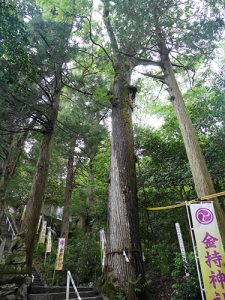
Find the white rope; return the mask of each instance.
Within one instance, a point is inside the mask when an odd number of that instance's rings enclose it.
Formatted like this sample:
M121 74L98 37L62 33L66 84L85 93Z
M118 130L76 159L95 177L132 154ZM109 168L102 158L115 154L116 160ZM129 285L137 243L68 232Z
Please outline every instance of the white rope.
M105 232L103 228L101 231L100 229L100 241L101 253L102 267L106 266L105 265L106 251L106 241Z
M129 259L124 249L123 251L123 255L125 259L125 260L128 264L129 260Z

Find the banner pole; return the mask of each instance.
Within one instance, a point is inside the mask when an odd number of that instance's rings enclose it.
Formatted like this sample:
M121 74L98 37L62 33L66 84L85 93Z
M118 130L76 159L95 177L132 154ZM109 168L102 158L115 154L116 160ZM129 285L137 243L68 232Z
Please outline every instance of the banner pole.
M50 251L49 260L49 264L51 264L51 253Z
M191 227L191 222L189 210L189 205L188 201L185 201L186 205L186 209L187 213L188 221L190 229L191 237L192 242L193 246L194 253L196 265L198 277L200 288L202 300L205 300L205 298L202 284L200 270L199 266L197 253L194 239L193 230L192 225Z
M47 254L47 252L45 252L45 253L44 266L46 264Z
M55 274L56 270L56 266L54 269L52 280L52 286L54 284Z

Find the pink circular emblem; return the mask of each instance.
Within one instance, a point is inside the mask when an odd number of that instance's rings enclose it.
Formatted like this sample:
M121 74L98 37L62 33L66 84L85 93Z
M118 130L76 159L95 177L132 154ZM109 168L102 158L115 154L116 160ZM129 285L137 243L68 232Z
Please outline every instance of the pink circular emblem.
M196 211L196 216L195 214L197 221L201 224L206 225L211 223L212 222L214 217L212 212L209 209L205 208L201 208Z

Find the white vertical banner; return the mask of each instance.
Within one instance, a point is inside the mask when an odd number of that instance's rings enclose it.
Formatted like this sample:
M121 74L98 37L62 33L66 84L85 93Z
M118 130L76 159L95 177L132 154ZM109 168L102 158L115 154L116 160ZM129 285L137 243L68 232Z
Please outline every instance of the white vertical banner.
M63 270L64 255L65 247L65 238L59 238L58 245L58 249L57 253L56 262L55 270Z
M49 252L51 256L52 245L51 232L51 227L48 227L48 231L47 238L46 248L45 255L44 264L46 264L47 255Z
M103 229L101 230L100 231L100 242L101 252L102 268L105 266L106 250L106 238L104 229Z
M221 237L218 226L213 204L213 202L202 202L198 203L190 204L190 209L192 220L196 243L202 276L206 300L221 300L225 299L225 255Z
M25 205L22 213L21 220L22 221L23 221L25 216L27 205Z
M51 227L49 227L48 230L47 240L46 249L46 253L51 253L52 247L51 231Z
M189 275L187 268L187 258L185 249L182 235L179 223L175 223L176 230L178 238L178 240L179 244L182 257L182 259L184 263L185 272L186 276L190 276Z
M47 221L44 221L43 219L42 224L42 228L40 233L39 242L40 244L44 244L45 242L46 233L47 225Z
M40 226L42 218L42 214L41 216L40 214L37 228L37 233L36 231L37 235L40 227Z

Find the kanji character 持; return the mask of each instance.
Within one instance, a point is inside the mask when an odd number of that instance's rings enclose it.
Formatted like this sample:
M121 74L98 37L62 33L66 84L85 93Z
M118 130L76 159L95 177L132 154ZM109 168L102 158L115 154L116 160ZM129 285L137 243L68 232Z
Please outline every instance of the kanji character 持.
M207 261L205 261L207 265L211 268L211 263L213 262L217 267L221 267L222 255L221 257L220 253L214 250L212 254L211 254L207 251L206 250L207 255L205 256L206 260Z

